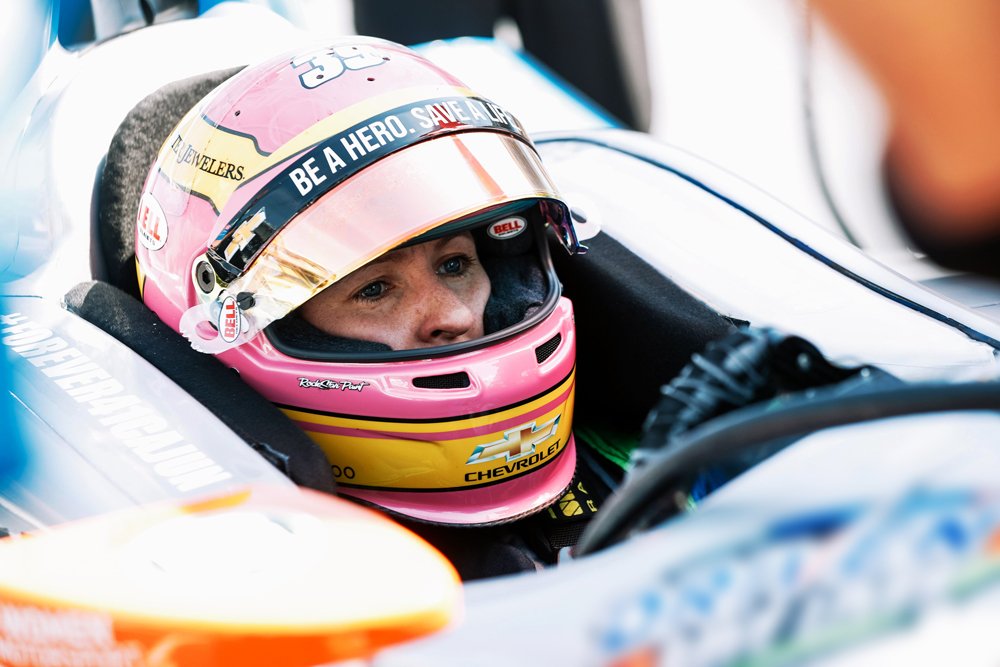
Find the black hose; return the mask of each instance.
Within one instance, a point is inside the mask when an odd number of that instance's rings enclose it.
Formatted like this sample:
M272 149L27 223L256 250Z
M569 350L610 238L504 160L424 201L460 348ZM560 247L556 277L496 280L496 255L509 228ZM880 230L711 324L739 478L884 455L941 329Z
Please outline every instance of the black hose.
M1000 382L957 385L941 383L923 384L846 396L824 396L820 394L778 411L762 413L759 407L746 408L715 419L679 437L675 444L658 456L650 457L645 467L625 483L601 509L585 531L573 552L577 558L612 545L626 538L633 527L640 525L649 508L663 509L663 496L682 478L703 466L773 440L806 435L821 429L854 424L873 420L933 412L1000 410Z

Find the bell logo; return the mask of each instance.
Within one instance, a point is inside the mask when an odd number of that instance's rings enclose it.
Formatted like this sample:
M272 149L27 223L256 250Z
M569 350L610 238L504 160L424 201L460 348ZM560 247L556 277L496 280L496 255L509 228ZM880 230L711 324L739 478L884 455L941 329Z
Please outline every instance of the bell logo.
M492 238L500 240L511 238L519 235L527 228L527 222L524 218L518 217L511 217L495 222L488 226L487 231Z
M242 316L236 299L232 296L227 296L222 303L217 322L218 330L221 337L226 343L231 343L235 341L241 332L242 326Z
M502 458L509 462L531 455L535 451L536 447L555 435L557 430L561 415L558 415L550 421L538 426L533 422L505 431L503 440L477 446L467 461L466 465L472 465L496 460Z
M137 237L141 245L153 251L163 248L167 241L168 233L168 228L165 215L157 201L150 193L146 193L142 196L137 222Z

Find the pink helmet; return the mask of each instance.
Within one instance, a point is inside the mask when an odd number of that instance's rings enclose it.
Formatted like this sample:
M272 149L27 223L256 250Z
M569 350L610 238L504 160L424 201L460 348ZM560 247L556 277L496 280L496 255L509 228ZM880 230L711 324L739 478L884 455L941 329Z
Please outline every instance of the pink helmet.
M520 123L502 107L479 97L452 76L403 46L375 39L354 37L275 58L248 68L223 83L182 119L163 145L145 183L137 220L136 248L140 287L144 302L197 349L214 354L281 409L321 446L342 494L424 522L477 525L509 521L541 509L558 498L573 479L576 457L571 429L575 376L575 337L571 304L563 297L548 254L547 228L572 252L581 251L568 212ZM296 309L326 287L394 248L470 229L493 289L484 318L485 335L476 340L414 350L391 350L386 346L322 334L299 318Z

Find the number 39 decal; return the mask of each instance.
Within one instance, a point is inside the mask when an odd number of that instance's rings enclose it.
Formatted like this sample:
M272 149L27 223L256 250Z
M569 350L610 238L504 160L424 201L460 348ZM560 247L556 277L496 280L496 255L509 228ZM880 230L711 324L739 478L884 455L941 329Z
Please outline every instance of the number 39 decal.
M317 53L296 57L291 64L297 68L308 66L298 75L304 88L313 89L340 76L346 70L358 70L379 65L384 62L382 56L372 47L365 45L348 45L325 49Z

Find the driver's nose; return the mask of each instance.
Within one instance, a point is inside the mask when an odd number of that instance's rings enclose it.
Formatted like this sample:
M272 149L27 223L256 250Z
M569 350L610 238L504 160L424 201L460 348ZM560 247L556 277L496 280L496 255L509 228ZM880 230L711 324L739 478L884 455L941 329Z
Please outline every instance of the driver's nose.
M477 315L458 296L451 288L437 280L423 291L420 298L418 322L416 336L420 346L426 347L464 341L471 338L470 332L475 328Z

